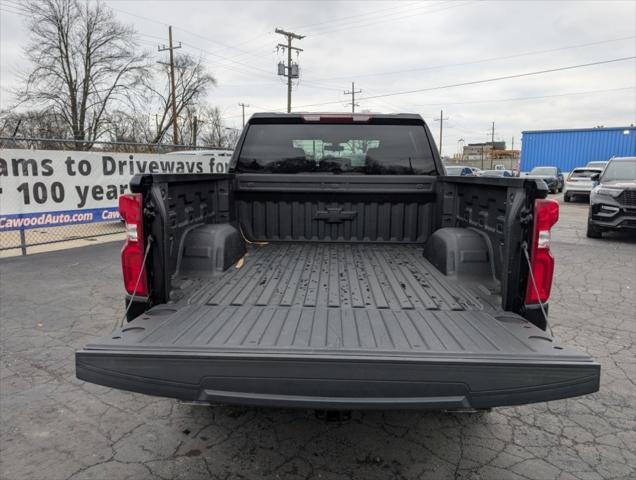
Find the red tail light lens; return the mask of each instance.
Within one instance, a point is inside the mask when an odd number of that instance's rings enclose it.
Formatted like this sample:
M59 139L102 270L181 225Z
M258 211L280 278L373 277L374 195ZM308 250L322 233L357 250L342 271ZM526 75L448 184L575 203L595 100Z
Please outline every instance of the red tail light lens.
M122 266L125 288L128 294L134 294L140 296L148 296L148 290L147 277L143 263L144 253L144 237L142 217L142 195L138 193L119 196L119 211L122 218L125 222L127 237L126 242L122 250L121 255Z
M534 214L534 224L532 246L530 256L532 272L536 283L536 290L530 277L528 280L526 294L526 304L531 304L544 303L548 301L550 295L554 269L554 260L550 251L550 246L551 228L558 221L559 213L559 205L557 201L549 199L539 199L535 201Z

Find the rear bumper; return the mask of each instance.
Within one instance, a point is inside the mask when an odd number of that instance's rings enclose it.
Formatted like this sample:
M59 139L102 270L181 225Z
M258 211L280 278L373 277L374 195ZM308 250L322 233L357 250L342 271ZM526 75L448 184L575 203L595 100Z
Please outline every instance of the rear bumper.
M566 183L564 187L564 193L567 193L571 195L585 195L589 196L592 189L592 187L583 187L575 185L569 185Z
M129 391L192 401L262 406L328 409L449 409L484 408L554 400L592 393L599 390L600 366L593 361L569 362L540 361L520 358L509 360L423 357L407 358L388 356L299 355L287 354L254 355L235 353L199 353L121 352L93 350L81 350L76 353L76 376L85 381Z

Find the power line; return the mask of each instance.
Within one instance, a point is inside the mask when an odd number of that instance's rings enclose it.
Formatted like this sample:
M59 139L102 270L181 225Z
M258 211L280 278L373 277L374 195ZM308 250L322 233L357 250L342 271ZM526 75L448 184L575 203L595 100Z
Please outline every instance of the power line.
M213 67L228 69L250 78L254 78L254 76L258 76L262 78L272 79L271 72L263 69L229 59L230 61L240 66L236 66L224 63L212 63ZM183 46L188 46L199 51L202 54L207 54L212 55L212 53L195 45L184 42L180 42ZM159 38L150 35L142 34L144 36L148 36L152 38ZM272 81L271 84L277 83ZM248 68L254 71L247 70ZM203 55L206 58L207 60L207 56Z
M311 81L307 81L304 77L301 81L303 85L311 87L318 89L334 91L336 91L340 92L342 88L338 88L329 86Z
M318 36L332 33L343 30L350 30L367 27L381 23L386 23L425 14L429 14L450 9L462 7L474 2L470 1L465 3L459 4L459 3L450 5L442 8L417 12L399 13L385 15L378 19L365 23L353 22L346 24L339 25L334 28L328 28L315 32L311 32L312 36ZM427 7L431 5L423 5Z
M27 17L25 10L20 6L20 5L8 2L0 2L0 11L3 11L7 13L11 13L22 17Z
M201 52L209 60L206 55L209 55L220 59L223 61L217 63L212 59L212 65L218 68L226 68L246 76L253 78L254 74L252 71L261 73L262 78L266 76L262 74L267 74L267 78L271 78L271 71L263 68L257 67L251 64L240 62L228 57L224 57L204 49L196 45L181 41L182 45L188 46ZM139 32L136 33L139 35L160 40L162 37ZM116 10L123 13L135 16L141 18L145 18L134 14L120 10ZM148 18L149 21L163 24L163 22L159 22ZM184 31L180 27L179 30ZM239 55L234 58L241 57Z
M363 78L381 76L387 76L412 72L434 70L453 67L472 65L516 58L572 49L582 48L628 40L633 40L636 36L631 36L623 37L587 43L554 48L520 53L465 62L438 65L401 70L397 70L373 73L359 74L356 73L356 77ZM338 80L350 78L344 75L339 77L317 78L312 81L321 81Z
M457 87L498 81L529 76L534 76L542 74L575 69L630 60L636 59L636 56L632 56L581 64L568 66L510 75L457 83L438 86L412 90L395 92L384 94L362 97L358 100L370 100L378 98L383 98L395 96L411 94ZM327 105L340 103L340 101L331 101L318 103L301 105L300 108Z
M411 16L415 14L417 10L429 8L436 5L429 5L421 3L414 5L404 5L398 6L396 1L392 6L388 8L365 13L361 13L340 18L331 22L323 22L320 24L316 24L312 27L298 27L304 30L309 30L312 36L316 35L320 35L334 31L339 31L381 19L385 22L390 21L392 17L399 17L407 14ZM384 13L393 9L393 12Z
M238 61L228 57L224 57L203 49L197 45L191 44L182 41L183 45L189 46L207 54L219 58L225 62L238 65L248 69L260 72L270 73L270 71L256 66ZM220 63L216 65L222 67L227 67L227 65L223 63Z
M636 85L632 85L634 86L609 89L592 90L577 92L570 92L558 94L544 95L539 96L517 97L501 99L479 100L456 102L445 102L425 104L413 104L412 107L425 106L452 105L480 104L478 103L497 103L519 101L531 100L549 98L571 96L591 94L603 93L627 90L635 91Z
M488 83L496 81L518 78L574 69L612 63L636 59L636 56L631 56L629 57L625 57L588 63L555 68L523 73L465 82L412 90L396 92L361 98L360 100L379 98L409 94L455 87L484 83Z
M295 27L297 29L302 29L304 30L311 29L317 26L326 25L332 25L340 23L349 19L354 18L358 19L362 17L371 16L390 10L394 10L397 6L393 5L390 7L381 9L357 14L340 17L336 20L332 19L324 22L320 22L312 24L302 25ZM409 4L402 5L402 7L406 7L413 6L418 4L418 2L413 2Z
M386 109L390 112L401 112L405 110L401 106L397 106L391 103L381 99L376 99L372 100L367 100L366 103L370 102L380 106L381 108ZM376 93L365 87L365 91L370 95L376 95Z
M4 7L0 5L0 11L7 13L11 13L12 14L23 17L25 17L27 16L23 13L22 13L15 11L5 9L6 7L2 8Z
M224 49L233 49L243 53L242 55L248 54L252 55L250 52L236 48L236 46L227 45L213 39L201 35L191 31L190 29L175 25L174 27L182 32L205 40L212 43L216 43L222 45ZM168 26L168 24L164 22L142 15L140 15L118 8L113 7L109 5L109 7L115 11L153 23L161 25ZM211 55L218 57L231 62L238 63L227 57L220 56L215 52L205 52ZM259 37L254 37L249 41L253 41L253 39Z
M197 37L211 43L214 43L222 46L223 48L216 51L226 50L231 49L240 52L239 56L243 56L247 55L261 60L262 58L254 53L244 50L240 49L235 46L226 44L221 42L199 34L191 30L178 27L178 31L179 30L188 34L192 36ZM221 56L217 54L219 53L214 53L214 55Z
M452 130L458 130L465 133L469 133L473 137L483 137L483 131L472 128L465 127L464 125L459 123L454 119L450 125L446 125L446 128Z
M16 9L17 10L22 12L25 13L27 12L26 7L23 2L17 1L7 0L3 0L3 2L2 2L5 6L9 6Z

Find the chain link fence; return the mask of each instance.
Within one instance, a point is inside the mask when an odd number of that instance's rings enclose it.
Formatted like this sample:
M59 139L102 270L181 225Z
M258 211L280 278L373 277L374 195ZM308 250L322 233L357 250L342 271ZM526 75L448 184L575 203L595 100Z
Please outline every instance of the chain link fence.
M87 223L78 223L60 226L45 226L33 228L22 228L15 230L0 230L0 253L12 252L14 254L18 252L24 255L35 249L31 247L41 247L34 250L42 250L41 246L66 242L70 242L73 246L99 240L124 238L125 227L120 219L115 219L111 221L99 221ZM90 142L61 139L0 137L0 158L3 150L8 149L28 150L32 151L43 150L58 150L78 152L133 154L148 153L161 155L174 152L186 152L196 156L196 152L219 151L228 152L228 150L216 147L188 145L154 144L127 142ZM64 169L63 160L58 158L52 168ZM9 192L5 189L4 195L19 195L14 192ZM174 156L166 156L165 160L171 161ZM6 162L3 167L8 170ZM0 193L3 187L0 183ZM0 174L0 181L4 177Z
M113 236L113 239L124 238L124 224L120 221L114 222L101 222L60 226L49 226L41 228L16 230L4 232L0 232L0 251L5 251L20 250L23 256L29 253L29 247L33 247L64 242L71 242L81 240L88 242L95 241L101 237Z

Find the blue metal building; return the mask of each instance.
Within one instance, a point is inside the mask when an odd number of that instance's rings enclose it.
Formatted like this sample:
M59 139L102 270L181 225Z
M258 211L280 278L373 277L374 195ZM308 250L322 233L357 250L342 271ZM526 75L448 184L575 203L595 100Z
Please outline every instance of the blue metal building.
M567 172L577 167L584 166L590 161L599 160L607 160L614 156L636 156L636 127L598 128L558 130L526 131L522 132L521 164L520 171L528 171L537 166L556 166Z

